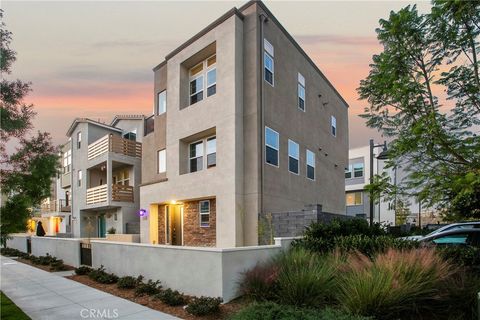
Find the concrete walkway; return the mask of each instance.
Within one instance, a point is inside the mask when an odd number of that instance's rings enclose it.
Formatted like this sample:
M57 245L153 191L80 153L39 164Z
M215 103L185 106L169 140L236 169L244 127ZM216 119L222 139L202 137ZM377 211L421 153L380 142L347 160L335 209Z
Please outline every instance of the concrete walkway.
M175 317L109 294L63 277L1 256L1 290L21 309L33 320L64 320L103 319L134 320L150 320L179 319Z

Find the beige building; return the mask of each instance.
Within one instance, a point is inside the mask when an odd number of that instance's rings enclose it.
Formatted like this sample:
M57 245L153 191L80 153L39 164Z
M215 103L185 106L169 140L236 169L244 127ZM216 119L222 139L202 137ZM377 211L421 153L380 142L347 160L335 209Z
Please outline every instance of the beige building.
M165 57L164 61L154 68L155 113L146 119L142 153L142 182L140 187L141 229L141 241L145 243L197 246L232 247L258 244L259 217L268 213L302 210L306 205L320 204L325 212L345 214L344 168L348 165L348 105L314 63L276 19L263 3L251 1L240 8L233 8Z

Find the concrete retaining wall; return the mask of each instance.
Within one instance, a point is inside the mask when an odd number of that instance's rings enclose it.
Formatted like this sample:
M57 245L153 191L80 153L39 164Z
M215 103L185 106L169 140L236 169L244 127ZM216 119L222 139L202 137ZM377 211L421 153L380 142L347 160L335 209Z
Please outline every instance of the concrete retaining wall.
M135 276L142 275L147 279L160 280L163 286L177 290L190 295L203 296L222 297L225 303L238 296L238 286L242 273L258 263L269 259L283 250L281 245L230 248L226 249L215 248L182 247L172 246L114 242L102 241L91 241L92 247L92 264L96 269L102 265L109 271L119 276Z
M44 237L40 237L32 236L32 251L31 253L35 256L45 256L47 253L59 259L63 260L65 264L75 267L80 266L80 243L83 239L75 238L64 238Z
M29 239L31 235L25 234L11 234L11 239L7 239L7 247L11 248L16 249L25 253L27 253L27 239Z

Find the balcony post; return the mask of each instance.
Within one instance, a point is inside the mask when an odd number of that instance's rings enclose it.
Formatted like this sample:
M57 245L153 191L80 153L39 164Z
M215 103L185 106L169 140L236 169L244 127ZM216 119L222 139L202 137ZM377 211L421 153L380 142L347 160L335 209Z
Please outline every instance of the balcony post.
M108 158L107 163L106 174L107 172L107 182L106 180L107 186L107 202L110 203L112 198L112 179L113 181L112 174L112 160Z

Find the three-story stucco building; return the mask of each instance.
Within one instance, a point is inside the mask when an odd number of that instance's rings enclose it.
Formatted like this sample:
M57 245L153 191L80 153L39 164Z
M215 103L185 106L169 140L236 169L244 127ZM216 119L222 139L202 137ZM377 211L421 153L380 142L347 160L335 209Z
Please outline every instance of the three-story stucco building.
M146 121L142 152L142 182L140 188L141 240L146 243L197 246L231 247L258 244L259 216L274 212L297 211L311 204L321 204L323 211L345 214L344 168L348 165L348 105L329 81L293 38L282 26L263 3L252 1L239 8L233 8L165 57L164 61L154 68L154 86L155 112Z
M139 233L139 185L141 181L141 160L145 118L143 115L128 115L126 116L116 116L110 124L106 124L86 118L79 118L75 119L68 130L67 134L69 141L63 148L63 172L60 178L60 185L65 191L65 198L71 210L71 228L73 237L105 237L108 230L114 228L116 233Z

